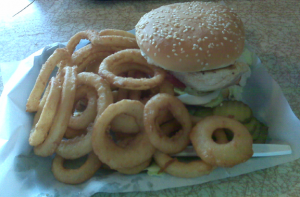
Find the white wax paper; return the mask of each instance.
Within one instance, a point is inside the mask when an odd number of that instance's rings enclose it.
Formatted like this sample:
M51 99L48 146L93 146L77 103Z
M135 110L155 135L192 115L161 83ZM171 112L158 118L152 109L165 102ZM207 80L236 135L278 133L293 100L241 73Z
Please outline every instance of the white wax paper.
M256 56L252 53L252 74L248 81L243 93L242 100L250 106L254 112L254 115L269 126L269 136L274 140L279 140L291 145L293 153L289 155L273 157L253 158L244 163L231 168L218 168L209 175L197 178L187 179L173 177L167 174L160 176L150 176L145 173L130 176L120 174L116 172L104 170L99 170L94 177L85 183L73 186L61 183L57 181L52 174L51 169L51 157L44 158L33 155L32 147L28 144L29 133L33 118L33 114L25 112L25 105L37 77L42 64L57 47L64 47L64 45L56 43L37 52L21 62L6 63L5 66L11 66L18 65L16 70L6 83L0 101L0 126L1 130L0 137L0 183L1 187L0 194L1 197L10 196L81 196L89 196L97 192L119 192L142 191L149 191L200 184L211 181L239 175L270 167L295 160L300 157L300 122L294 114L276 82L271 77Z

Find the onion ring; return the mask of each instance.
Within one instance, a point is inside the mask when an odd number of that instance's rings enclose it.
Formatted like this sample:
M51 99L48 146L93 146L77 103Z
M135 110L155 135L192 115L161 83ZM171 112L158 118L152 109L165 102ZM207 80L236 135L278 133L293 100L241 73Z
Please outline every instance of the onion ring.
M47 60L42 66L42 67L38 76L36 80L36 82L33 88L27 101L26 107L26 111L29 112L33 112L38 110L40 99L42 94L45 89L47 83L52 72L57 64L63 60L70 60L65 62L70 62L71 60L70 58L71 56L66 49L59 48L54 51L54 52Z
M64 80L62 90L61 100L59 105L58 110L52 124L51 128L47 137L45 141L41 144L33 148L36 155L42 156L44 157L49 156L54 153L60 142L67 128L67 124L65 123L68 123L72 112L73 102L74 104L76 82L77 70L76 72L77 67L73 67L66 67L64 68L65 74L64 73L60 73L61 77L64 76Z
M87 133L78 137L72 138L74 139L62 140L56 150L56 153L66 159L74 159L79 158L87 154L93 150L92 147L91 140L92 142L92 127L89 127L85 130L87 130Z
M189 135L192 126L189 114L186 108L179 99L174 96L168 94L162 93L156 95L149 100L145 106L144 113L144 120L145 130L152 144L159 150L165 153L172 154L178 153L185 149L189 142ZM160 128L156 120L159 113L162 109L167 109L171 111L176 120L182 125L182 129L178 131L175 135L170 138L165 135L160 135Z
M138 46L135 38L126 37L113 35L100 36L100 33L96 31L92 30L85 30L87 31L83 31L79 32L72 37L71 38L68 43L66 47L67 50L71 53L73 53L76 47L80 41L82 39L86 39L90 41L94 45L110 46L114 46L128 48L138 48Z
M109 83L118 87L127 89L136 90L143 90L152 88L161 84L165 78L166 72L162 69L158 67L148 64L147 62L141 54L141 51L137 49L127 49L115 53L111 55L104 59L100 66L99 71L99 75L105 78ZM137 67L136 70L141 70L141 67L145 66L153 70L154 74L153 78L147 79L137 79L120 77L113 73L116 68L121 67L118 65L125 63L130 63L128 62L138 63L144 66Z
M91 41L99 37L99 33L95 31L91 30L85 30L87 31L82 31L77 33L73 36L70 39L67 44L66 49L72 54L75 50L76 47L79 43L81 39L86 39L90 41Z
M108 106L101 116L96 119L93 130L92 139L92 144L94 152L98 156L100 160L108 165L113 169L122 168L129 168L140 164L151 158L155 150L144 131L143 120L143 113L144 105L138 101L127 100L123 100L119 102ZM139 131L129 145L123 148L115 144L112 140L107 130L110 123L114 117L123 113L125 113L134 117L139 128Z
M162 169L169 174L177 177L188 178L201 177L199 176L207 175L215 169L215 167L204 162L204 161L200 160L192 161L188 163L180 162L175 158L175 159L166 154L159 151L156 151L154 155L154 159L158 166ZM172 161L172 163L169 162Z
M140 48L138 46L135 38L126 37L114 35L107 35L105 36L99 36L94 39L91 40L92 44L97 45L114 46L123 47L125 48L136 49Z
M114 29L106 29L99 32L100 37L101 36L114 35L133 38L135 39L136 38L135 35L126 31Z
M98 95L97 106L97 116L101 115L102 112L113 102L113 98L112 93L109 86L105 80L98 75L93 73L92 73L83 72L78 74L77 79L78 84L82 85L83 84L94 87L96 90Z
M57 154L53 160L52 165L52 171L56 179L61 182L69 184L78 184L83 182L91 178L97 171L101 166L102 164L97 157L92 151L88 156L87 160L86 161L80 168L76 169L67 169L63 167L64 160L65 159L58 155Z
M50 91L51 81L50 81L45 91L39 104L39 106L38 110L35 115L33 121L32 128L30 132L30 136L35 130L35 126L37 122L38 122L43 109L45 104Z
M88 68L90 63L96 60L100 61L99 66L103 59L112 54L123 49L124 48L116 47L110 47L98 45L92 45L90 44L80 49L72 54L72 64L78 66L78 73L82 72L86 69ZM98 69L97 72L98 74Z
M192 130L190 137L193 145L197 153L206 163L217 166L227 167L231 167L238 164L246 161L251 158L253 154L252 145L253 141L251 136L245 126L236 120L225 117L217 116L208 116L198 123ZM212 136L213 132L217 129L221 129L226 128L231 130L234 134L233 139L229 143L223 144L219 144L213 141Z
M32 146L36 146L40 144L46 139L47 135L52 123L60 100L61 92L61 84L59 80L59 78L56 78L52 77L50 85L50 89L45 103L42 110L38 121L35 125L34 128L34 132L31 132L30 135L29 140L29 144Z
M82 98L86 96L88 100L88 103L86 108L80 115L76 116L71 116L69 122L68 126L71 128L76 129L83 129L87 127L91 122L93 122L97 114L97 93L94 88L89 86L83 85L76 89L75 102L76 103Z

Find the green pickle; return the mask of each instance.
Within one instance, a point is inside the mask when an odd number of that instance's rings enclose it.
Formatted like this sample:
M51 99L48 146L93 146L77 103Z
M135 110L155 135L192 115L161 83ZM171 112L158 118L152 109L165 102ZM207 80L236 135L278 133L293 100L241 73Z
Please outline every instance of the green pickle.
M260 123L260 131L258 137L254 140L253 138L253 143L258 143L262 144L267 142L266 141L268 136L268 127L262 123Z
M246 123L250 121L252 117L252 110L245 104L239 101L225 101L222 103L213 110L213 114L216 115L223 116L236 119L242 123Z
M202 118L213 115L213 110L212 108L200 107L202 108L198 108L197 111L192 115L199 117L204 117Z
M259 126L260 122L254 117L252 117L250 121L250 122L244 124L244 126L248 129L249 133L253 136L253 134L255 131L257 126Z

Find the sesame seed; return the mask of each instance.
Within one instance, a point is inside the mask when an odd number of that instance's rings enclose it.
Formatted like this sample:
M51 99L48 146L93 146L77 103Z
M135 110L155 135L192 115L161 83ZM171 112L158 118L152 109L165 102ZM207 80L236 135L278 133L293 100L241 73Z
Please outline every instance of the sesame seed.
M168 58L171 58L169 57L171 56L167 55Z
M208 66L210 64L206 63L205 66Z
M147 51L148 52L151 50L148 48Z
M176 56L178 56L178 54L176 53L173 54Z
M181 42L178 42L179 47L181 44Z
M200 46L199 49L200 50L202 51L203 50Z
M155 54L154 52L154 56L157 56L156 52Z
M197 62L200 62L200 59L197 59Z
M175 48L174 50L173 48L172 52L176 52Z
M225 41L226 39L227 41L227 37L223 37Z

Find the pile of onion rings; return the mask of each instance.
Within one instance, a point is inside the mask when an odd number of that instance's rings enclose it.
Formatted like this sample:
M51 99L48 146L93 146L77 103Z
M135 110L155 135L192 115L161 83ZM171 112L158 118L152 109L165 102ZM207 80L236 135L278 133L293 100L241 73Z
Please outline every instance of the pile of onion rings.
M183 103L175 97L173 85L166 78L166 71L153 65L148 64L141 54L133 34L119 30L108 29L100 32L90 30L79 32L70 39L66 47L57 49L43 65L26 105L26 111L31 112L36 112L28 143L34 147L34 154L45 157L55 154L52 165L52 171L56 179L62 182L70 184L78 184L90 179L103 164L114 170L124 174L136 174L146 169L154 160L161 170L174 176L189 178L207 175L218 166L231 167L247 160L253 155L251 136L245 127L235 120L223 117L211 116L200 121L192 119ZM180 152L186 148L191 142L200 158L187 164L171 156ZM64 166L65 160L73 160L88 157L82 166L76 169L69 169ZM90 44L76 51L75 48L82 38L90 40ZM233 139L229 142L223 129L230 129L234 134ZM59 69L55 77L49 78L56 65Z

